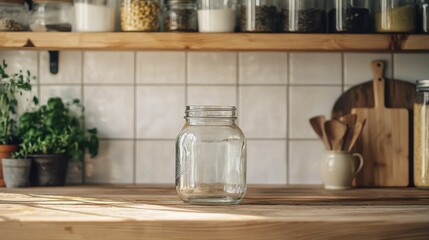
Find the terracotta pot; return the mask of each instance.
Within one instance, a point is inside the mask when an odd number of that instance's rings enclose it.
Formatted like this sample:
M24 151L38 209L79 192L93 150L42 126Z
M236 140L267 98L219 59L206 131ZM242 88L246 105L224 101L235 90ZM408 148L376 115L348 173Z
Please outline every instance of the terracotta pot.
M39 155L29 155L28 157L32 159L31 170L30 177L31 185L36 186L61 186L65 185L66 178L69 159L67 155L52 154L48 154L44 155L43 154Z
M0 187L5 187L5 184L3 175L2 162L1 162L3 158L8 158L10 157L12 152L16 151L18 149L18 145L0 145Z

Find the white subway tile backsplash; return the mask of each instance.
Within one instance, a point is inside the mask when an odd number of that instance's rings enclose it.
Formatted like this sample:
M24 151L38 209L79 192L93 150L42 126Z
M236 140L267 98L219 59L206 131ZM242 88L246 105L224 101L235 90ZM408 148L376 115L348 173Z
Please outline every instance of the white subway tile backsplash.
M82 95L81 93L82 89L81 85L79 85L75 86L75 85L71 86L67 85L67 86L62 85L58 86L51 85L45 86L41 85L43 86L40 86L40 102L42 103L46 103L50 97L60 97L65 101L72 101L73 99L77 99L82 100Z
M319 85L330 84L341 84L342 80L342 58L341 53L290 53L289 57L290 65L290 80L289 80L291 84L301 84L310 85L315 84Z
M381 60L385 62L385 77L391 79L393 74L393 67L392 54L388 53L345 53L344 56L345 61L344 70L345 75L344 77L345 85L356 85L365 82L373 80L373 72L371 67L371 63L376 60Z
M286 145L286 140L249 140L247 143L247 178L249 184L287 184Z
M134 91L133 87L123 86L84 86L84 99L86 116L85 119L87 129L96 127L99 131L99 135L103 138L134 138Z
M137 63L136 67L137 77L137 83L144 84L185 84L186 56L186 52L137 52Z
M188 83L193 84L229 84L233 85L237 83L237 53L227 52L188 52Z
M54 84L58 85L63 84L81 84L82 80L82 52L78 51L63 51L59 52L59 72L56 74L52 74L50 71L50 60L48 51L40 52L40 84Z
M84 84L134 84L134 64L135 66L134 52L84 52Z
M6 72L9 74L13 74L18 73L21 69L25 73L27 72L25 71L30 71L32 76L38 76L38 52L34 51L0 51L0 63L2 64L4 59L5 60L8 66Z
M134 153L134 145L133 141L125 141L103 140L100 143L99 155L95 158L85 157L85 162L86 166L85 171L85 179L87 183L133 183Z
M287 106L287 92L286 87L280 86L281 87L259 86L239 86L239 107L238 111L239 115L239 124L247 138L270 138L277 139L286 138Z
M136 147L137 145L136 166L136 183L150 183L175 184L175 141L171 140L166 141L138 141Z
M429 53L398 53L394 55L394 79L399 80L408 81L415 84L417 80L429 79L429 66L428 68L429 60Z
M28 91L24 91L23 90L22 95L17 96L18 106L16 110L17 110L17 115L18 117L22 115L24 112L33 110L35 106L33 101L34 97L35 97L39 98L38 91L38 85L33 85L32 88L32 90Z
M324 150L322 142L318 140L312 141L289 141L289 184L322 184L323 182L321 178L320 168L320 164Z
M179 86L167 87L169 86L137 86L137 107L136 111L137 117L137 138L168 139L175 139L178 133L184 124L185 98L185 87Z
M288 57L287 53L279 52L240 52L239 55L239 84L262 84L266 85L273 84L287 84L287 71Z
M223 106L237 106L237 86L188 86L188 98L187 105L202 105Z
M331 112L335 102L342 92L341 86L335 87L325 86L321 87L301 86L290 87L290 116L289 120L290 138L296 138L301 139L310 138L314 139L318 137L313 130L309 122L309 118L319 115L324 115L328 118L330 118Z
M68 165L68 169L67 174L66 183L71 185L74 184L79 184L83 183L83 162L79 161L70 161Z

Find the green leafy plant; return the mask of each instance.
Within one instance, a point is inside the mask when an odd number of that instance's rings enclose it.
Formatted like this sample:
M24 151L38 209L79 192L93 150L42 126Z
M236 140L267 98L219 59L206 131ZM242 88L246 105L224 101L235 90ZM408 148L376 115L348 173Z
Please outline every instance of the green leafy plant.
M16 144L20 141L17 135L16 118L17 118L16 114L18 105L17 95L22 96L24 91L31 91L31 80L36 78L32 77L30 71L27 71L25 75L21 69L18 73L12 74L8 74L6 70L8 66L4 59L1 65L0 63L0 144L4 145L11 144ZM34 98L33 101L37 101Z
M98 154L99 140L97 136L97 129L90 129L86 131L82 130L81 124L84 114L84 108L78 99L72 101L64 104L61 98L50 98L46 104L41 106L35 110L24 113L21 117L19 122L18 131L22 141L19 147L19 151L14 153L12 157L19 158L26 158L27 155L36 154L66 154L73 160L77 160L81 159L87 149L92 158ZM76 117L71 110L72 106L80 110L79 116Z

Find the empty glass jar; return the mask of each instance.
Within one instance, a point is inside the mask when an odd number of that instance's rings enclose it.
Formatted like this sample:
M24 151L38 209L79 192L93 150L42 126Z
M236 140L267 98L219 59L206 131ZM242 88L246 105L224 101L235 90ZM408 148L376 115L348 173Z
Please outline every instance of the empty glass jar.
M115 22L116 0L74 0L75 18L75 27L76 31L81 32L111 32L115 30Z
M362 33L367 33L371 32L372 24L371 25L372 14L371 16L372 10L371 6L373 0L331 0L328 20L329 24L329 32Z
M415 32L416 28L416 4L415 0L376 0L376 7L375 22L376 32L397 33L411 33Z
M284 32L291 32L314 33L322 33L326 31L326 11L325 0L284 0L281 15L281 27Z
M27 21L28 15L28 9L26 3L25 5L25 0L0 0L0 31L22 31L26 30Z
M278 30L279 22L279 0L241 0L240 21L240 27L242 32L275 32Z
M429 80L421 80L417 82L417 93L415 98L414 109L414 182L416 187L423 188L429 188Z
M420 29L419 29L421 33L429 33L429 0L420 0L419 9L419 23Z
M193 32L198 31L197 18L197 11L196 4L195 0L165 0L165 8L163 14L163 31L170 32Z
M31 31L41 31L45 32L50 31L65 32L71 32L74 20L73 13L73 0L33 0L34 5L31 19L30 26Z
M236 107L191 106L186 107L186 123L178 135L176 145L176 189L179 196L184 202L194 204L214 205L219 204L235 204L239 203L246 193L246 140L244 135L235 122L236 118Z
M234 32L236 27L237 15L237 0L198 0L198 16L199 32Z

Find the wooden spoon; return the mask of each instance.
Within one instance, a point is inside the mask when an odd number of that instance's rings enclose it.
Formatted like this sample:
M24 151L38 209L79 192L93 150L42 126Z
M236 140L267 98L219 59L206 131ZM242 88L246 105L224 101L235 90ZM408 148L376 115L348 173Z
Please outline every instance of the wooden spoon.
M328 138L330 142L331 147L331 151L332 150L336 151L341 150L343 140L347 130L347 126L343 123L341 121L335 120L332 120L325 122L325 131Z
M331 147L329 141L327 137L324 129L324 125L326 120L324 116L317 116L310 119L310 123L316 133L320 138L325 146L326 150L331 149Z
M361 134L366 122L366 119L365 119L361 122L357 122L354 128L353 135L349 145L347 149L349 151L351 151L356 143L357 140Z
M357 119L357 115L355 114L349 114L347 115L341 116L339 120L345 124L346 124L347 128L347 131L345 135L342 148L343 150L347 150L349 147L354 133L354 129Z

